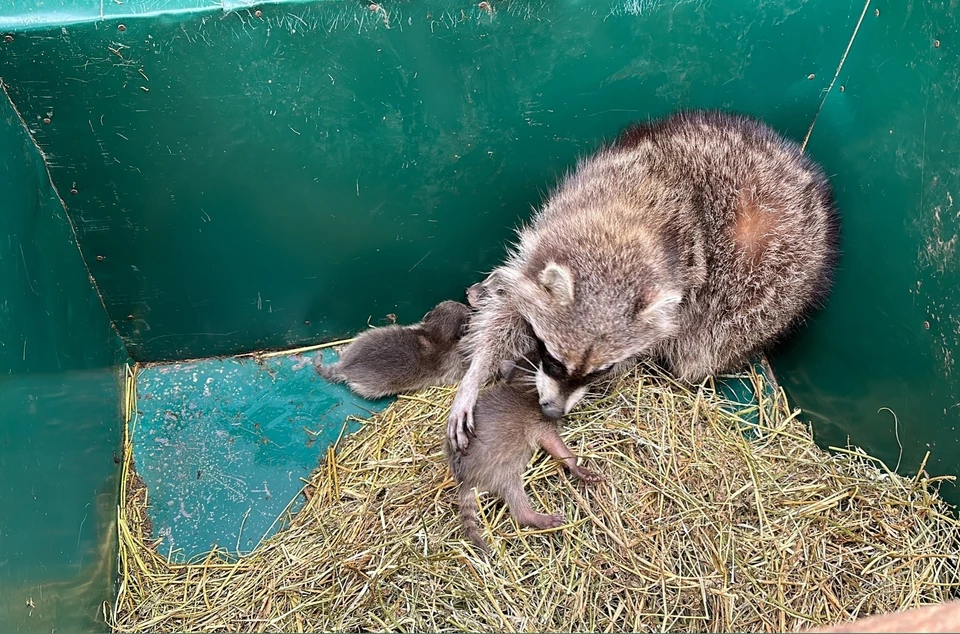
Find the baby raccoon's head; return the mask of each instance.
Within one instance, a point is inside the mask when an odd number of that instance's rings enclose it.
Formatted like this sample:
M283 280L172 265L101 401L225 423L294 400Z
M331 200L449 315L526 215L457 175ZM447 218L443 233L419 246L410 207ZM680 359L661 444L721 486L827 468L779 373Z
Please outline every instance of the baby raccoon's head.
M507 292L503 275L499 269L495 269L482 281L474 284L467 289L466 293L468 304L475 309L479 309L483 303L492 298L502 297Z
M421 324L423 329L439 342L446 343L452 343L461 339L466 333L472 312L469 307L462 303L450 300L445 300L429 311L424 317Z
M636 275L645 269L635 265L631 271L607 270L596 262L589 262L592 275L578 274L573 267L551 260L535 268L533 279L528 275L519 275L516 290L517 308L529 324L540 357L536 380L542 410L547 417L558 418L568 413L585 394L590 384L607 374L614 365L649 351L676 331L678 305L681 300L680 292L651 275Z

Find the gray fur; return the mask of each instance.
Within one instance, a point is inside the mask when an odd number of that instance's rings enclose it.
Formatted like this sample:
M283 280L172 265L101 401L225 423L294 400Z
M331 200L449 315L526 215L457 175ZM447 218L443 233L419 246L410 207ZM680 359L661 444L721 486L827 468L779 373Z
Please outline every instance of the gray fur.
M319 353L314 362L318 373L330 382L347 384L352 391L365 398L372 399L414 391L432 386L454 384L462 377L466 364L459 345L468 325L472 312L468 306L455 301L443 301L427 313L422 322L411 326L392 325L365 331L344 349L335 363L323 366Z
M476 315L464 344L471 353L471 365L462 381L448 421L448 435L464 450L477 392L502 362L539 341L556 363L554 377L541 369L537 381L545 411L561 411L558 376L587 381L595 372L617 371L639 356L652 357L682 380L693 382L739 367L753 354L767 348L828 298L839 251L839 222L827 176L800 148L759 121L735 114L693 111L634 126L587 159L563 180L528 225L519 229L519 241L498 271L508 292L484 303Z
M587 482L600 481L600 476L577 465L577 459L561 440L557 422L545 417L540 409L536 390L532 383L533 366L522 362L519 366L507 361L502 368L504 381L482 391L477 402L475 417L475 433L469 454L461 454L447 438L444 443L444 452L453 476L459 484L459 506L464 532L483 551L490 552L479 531L475 490L492 492L505 501L513 518L522 526L531 526L543 529L561 526L565 520L562 515L551 515L534 512L524 488L522 475L535 451L542 448L563 463L572 474Z
M491 295L498 296L503 296L506 292L506 287L499 271L494 270L482 281L472 285L467 289L466 294L468 303L473 309L478 309L489 299Z

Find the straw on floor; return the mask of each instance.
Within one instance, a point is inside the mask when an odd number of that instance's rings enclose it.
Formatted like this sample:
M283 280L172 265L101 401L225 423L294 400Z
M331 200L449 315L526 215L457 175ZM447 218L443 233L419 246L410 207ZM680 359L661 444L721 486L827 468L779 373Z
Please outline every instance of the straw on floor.
M760 401L758 425L746 424L743 407L727 402L709 386L691 390L645 366L612 382L566 419L563 436L585 465L604 473L608 482L590 487L572 480L550 457L538 453L527 473L528 491L539 509L565 512L569 523L550 532L518 529L499 502L483 496L481 523L494 556L484 558L461 536L454 489L440 450L452 388L433 389L399 400L329 452L306 489L310 499L286 528L239 561L223 551L193 565L170 564L146 538L143 489L134 489L128 439L122 505L119 510L121 587L110 623L118 631L705 631L785 631L941 601L958 590L958 525L921 469L914 479L892 475L883 464L852 449L826 453L815 446L809 430L781 395Z

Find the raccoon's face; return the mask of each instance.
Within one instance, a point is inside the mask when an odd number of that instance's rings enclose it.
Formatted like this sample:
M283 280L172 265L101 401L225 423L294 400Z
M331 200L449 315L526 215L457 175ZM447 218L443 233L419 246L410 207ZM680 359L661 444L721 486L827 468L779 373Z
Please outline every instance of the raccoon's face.
M536 383L541 409L545 416L555 420L570 412L575 405L585 396L591 383L608 374L614 364L602 366L586 374L571 373L565 364L550 353L545 344L540 338L536 337L537 350L540 361L536 375Z
M592 383L608 374L616 364L644 353L672 334L676 328L676 309L680 299L680 293L665 291L655 285L650 291L641 286L631 290L610 288L590 289L585 286L578 294L573 273L564 266L549 261L541 272L536 283L528 280L518 286L517 300L518 308L528 323L536 341L540 360L536 380L542 411L548 417L556 419L568 413L586 393Z
M423 327L441 341L452 342L461 339L466 333L471 315L470 308L459 302L448 300L440 303L425 315L422 321Z
M480 305L492 297L501 297L507 292L500 271L495 269L487 278L480 282L474 284L467 289L466 293L468 304L475 309L480 308Z

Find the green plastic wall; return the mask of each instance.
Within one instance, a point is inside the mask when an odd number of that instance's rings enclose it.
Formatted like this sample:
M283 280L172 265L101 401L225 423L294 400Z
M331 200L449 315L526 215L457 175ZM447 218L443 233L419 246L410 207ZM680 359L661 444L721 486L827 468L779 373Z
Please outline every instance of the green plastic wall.
M113 597L116 548L115 531L118 465L113 461L120 441L120 366L126 355L84 268L72 230L40 156L9 101L0 93L0 338L0 630L19 632L62 632L103 629L100 605Z
M772 355L774 369L795 403L806 410L823 445L857 443L905 473L914 472L929 449L931 474L960 473L960 367L960 279L957 275L960 189L960 83L955 2L883 0L749 0L703 1L615 0L497 1L488 12L476 2L317 2L252 5L195 0L17 1L0 15L0 78L43 153L109 317L135 360L181 359L308 343L348 334L393 312L402 321L416 320L438 300L457 296L500 258L513 227L576 159L631 121L665 114L679 107L717 107L757 114L794 139L809 137L808 151L832 174L843 219L843 260L831 305ZM93 304L85 323L102 335L64 343L103 351L100 371L110 376L109 330ZM16 280L24 323L39 327L29 288ZM74 251L64 279L87 278ZM12 268L7 242L0 265ZM943 491L955 503L960 497L952 485Z
M53 178L64 195L80 236L81 249L101 291L111 318L137 360L183 359L310 342L341 335L390 314L413 321L442 298L463 297L463 289L500 258L511 229L576 157L633 120L667 112L680 105L731 107L761 115L794 137L805 135L863 6L835 0L703 3L569 2L495 2L493 15L471 2L385 3L375 12L366 3L324 2L262 6L259 19L253 9L143 18L131 16L20 34L4 44L0 73L39 144L50 155Z
M827 311L816 317L804 333L772 358L778 377L815 425L819 443L844 447L848 439L907 474L916 474L927 451L931 451L927 469L932 474L960 474L960 372L960 253L957 248L960 219L960 32L956 2L893 2L871 2L834 85L825 97L807 148L832 174L843 216L843 257L838 283ZM952 504L960 503L960 490L948 482L941 491Z

